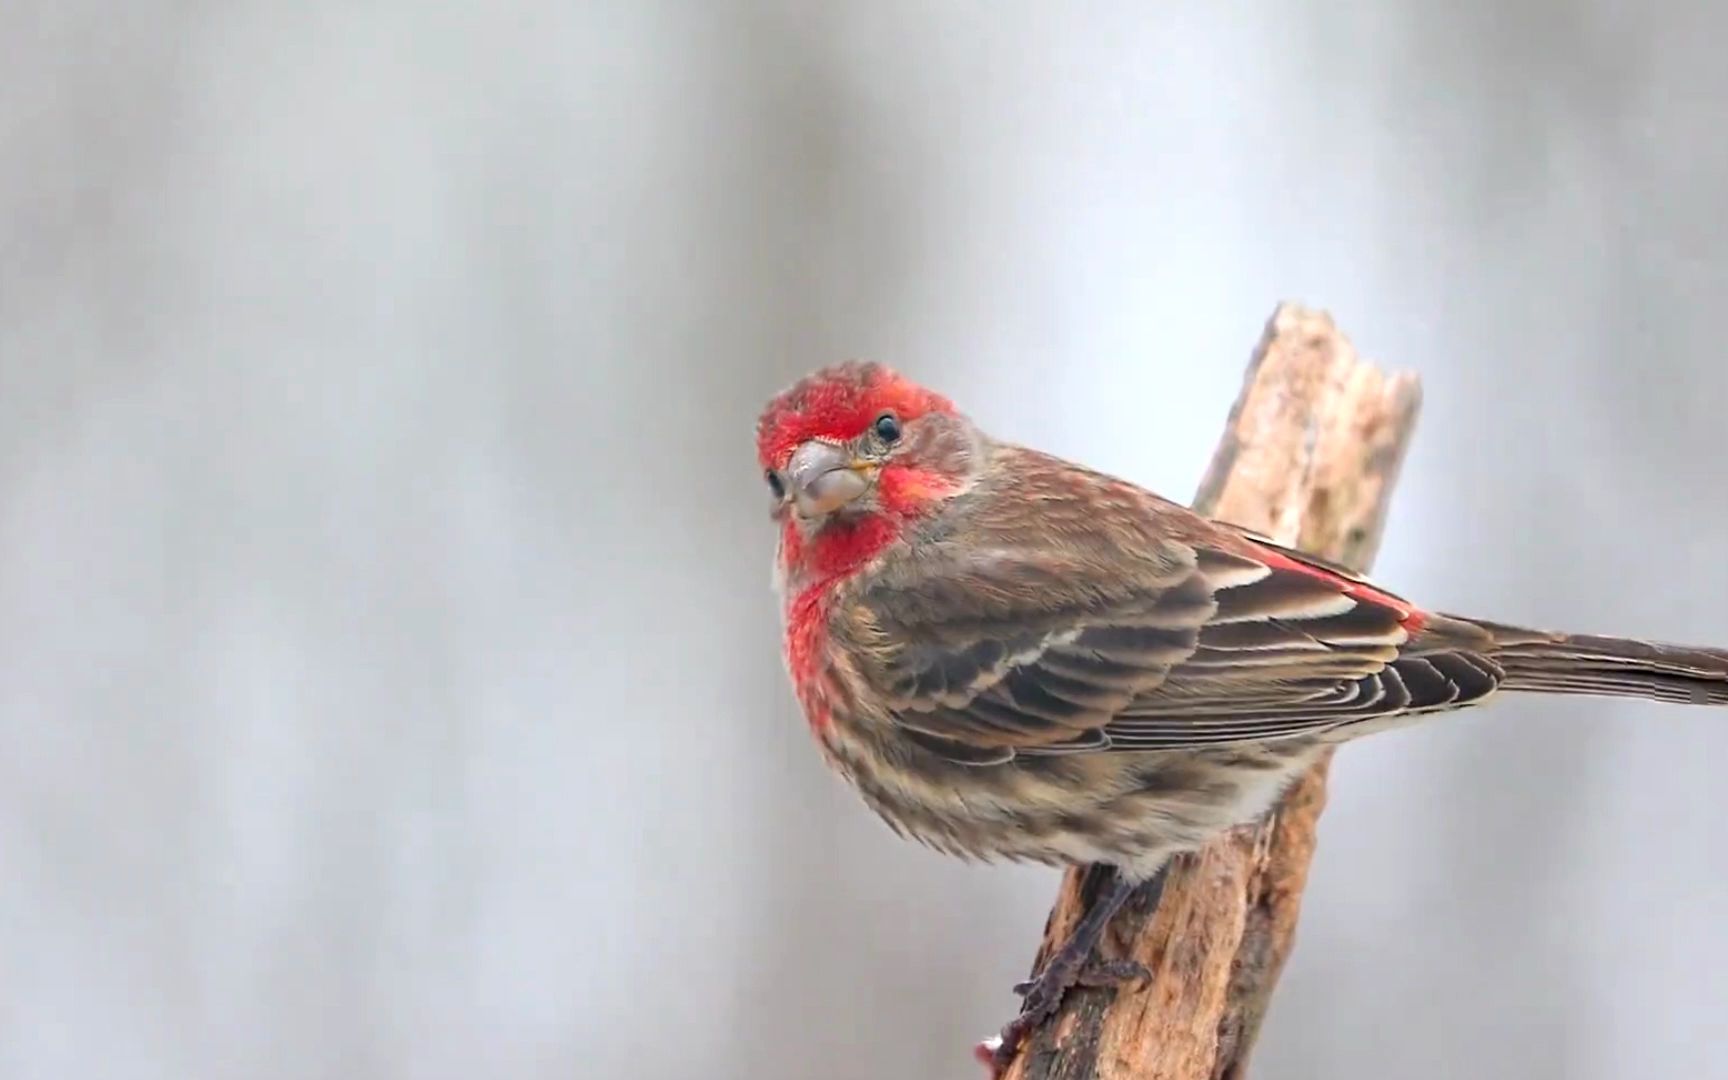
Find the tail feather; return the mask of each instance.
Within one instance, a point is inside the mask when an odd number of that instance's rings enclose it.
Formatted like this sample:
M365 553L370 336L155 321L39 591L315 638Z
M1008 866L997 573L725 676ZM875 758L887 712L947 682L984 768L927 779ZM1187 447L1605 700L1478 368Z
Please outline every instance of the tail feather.
M1512 691L1637 698L1682 704L1728 705L1728 650L1581 634L1554 634L1470 620L1493 637L1491 657L1504 671L1501 689Z

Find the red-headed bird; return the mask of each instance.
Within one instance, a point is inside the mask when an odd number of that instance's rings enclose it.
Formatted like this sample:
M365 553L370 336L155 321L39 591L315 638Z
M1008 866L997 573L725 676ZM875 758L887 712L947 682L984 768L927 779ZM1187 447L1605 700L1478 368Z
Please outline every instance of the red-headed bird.
M1324 747L1485 700L1502 691L1629 697L1728 706L1728 651L1533 630L1427 611L1332 565L1075 464L988 437L942 397L876 364L845 364L816 372L775 397L760 416L756 442L779 529L777 580L783 599L785 657L793 687L822 753L896 832L960 857L1115 866L1115 883L1025 992L1022 1014L1003 1034L1004 1055L1078 978L1106 921L1137 883L1158 879L1172 855L1196 849L1221 830L1256 819Z

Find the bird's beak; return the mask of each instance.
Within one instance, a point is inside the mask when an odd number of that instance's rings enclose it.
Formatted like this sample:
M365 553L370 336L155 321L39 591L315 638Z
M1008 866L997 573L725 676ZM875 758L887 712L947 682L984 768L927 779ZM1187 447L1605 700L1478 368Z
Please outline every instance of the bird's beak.
M873 467L867 462L857 461L842 447L814 440L800 445L792 456L787 469L788 480L799 514L808 518L820 517L836 510L863 495L871 485Z

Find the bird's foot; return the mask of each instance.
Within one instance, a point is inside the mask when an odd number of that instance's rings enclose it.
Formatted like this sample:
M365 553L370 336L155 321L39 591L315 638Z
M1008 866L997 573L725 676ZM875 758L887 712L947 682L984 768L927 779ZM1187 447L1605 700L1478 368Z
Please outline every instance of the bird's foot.
M1053 970L1067 965L1057 965L1058 956L1034 979L1016 985L1014 989L1023 999L1020 1013L1001 1029L1000 1033L978 1045L976 1055L990 1070L991 1080L1000 1080L1030 1034L1043 1020L1054 1012L1068 989L1078 981L1078 969Z
M995 1036L979 1044L974 1055L991 1070L992 1080L999 1080L1027 1037L1042 1021L1055 1012L1068 990L1077 987L1113 987L1150 978L1152 974L1145 965L1130 959L1107 960L1092 955L1078 959L1058 953L1035 978L1016 984L1013 991L1023 999L1021 1012Z
M1151 971L1146 965L1131 959L1108 960L1093 956L1075 973L1069 985L1090 988L1110 988L1133 982L1140 982L1151 979ZM1036 990L1043 990L1039 985L1040 979L1032 979L1015 984L1013 992L1023 997L1028 997Z
M1001 1080L1041 1018L1031 1017L1024 1012L1003 1027L1000 1033L981 1042L975 1050L975 1056L989 1071L990 1080Z
M1094 955L1095 947L1112 915L1135 889L1135 884L1102 865L1092 869L1102 873L1107 888L1093 900L1067 941L1049 959L1034 978L1013 988L1023 997L1021 1011L1000 1033L976 1047L975 1056L990 1068L992 1080L999 1080L1031 1032L1057 1009L1068 990L1074 987L1118 986L1125 982L1150 978L1150 971L1143 965L1131 960L1106 960ZM1148 884L1154 907L1163 890L1166 873L1161 869Z

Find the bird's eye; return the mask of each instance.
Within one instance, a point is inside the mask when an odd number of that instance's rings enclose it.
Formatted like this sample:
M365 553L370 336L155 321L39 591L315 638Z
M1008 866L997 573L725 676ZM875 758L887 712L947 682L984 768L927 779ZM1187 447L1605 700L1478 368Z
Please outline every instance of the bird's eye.
M776 471L771 469L766 471L765 476L768 485L774 499L779 500L784 498L785 494L784 482Z
M897 442L902 436L902 427L898 419L891 413L885 413L877 418L873 426L877 436L885 444L891 444Z

